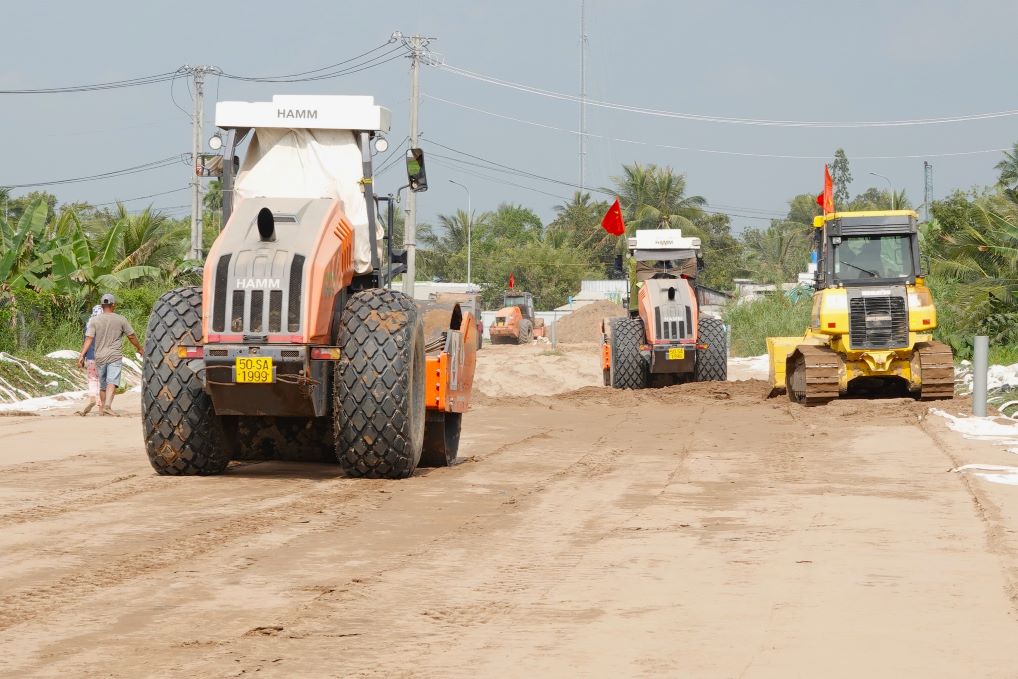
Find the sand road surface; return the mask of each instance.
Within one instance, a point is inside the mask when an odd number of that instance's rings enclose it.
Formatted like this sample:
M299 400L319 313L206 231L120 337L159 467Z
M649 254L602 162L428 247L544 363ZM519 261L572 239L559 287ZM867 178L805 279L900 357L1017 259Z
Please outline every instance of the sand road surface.
M962 439L914 401L841 402L810 410L764 397L762 381L691 385L638 393L609 391L598 385L594 345L554 352L545 347L487 347L481 352L479 385L488 390L465 420L462 465L421 472L404 482L350 481L335 466L269 462L235 464L220 478L155 477L143 453L139 416L83 419L62 412L0 419L0 674L5 677L707 677L1014 677L1018 672L1018 559L1015 538L1018 489L948 471L966 462L1008 464L1006 449Z

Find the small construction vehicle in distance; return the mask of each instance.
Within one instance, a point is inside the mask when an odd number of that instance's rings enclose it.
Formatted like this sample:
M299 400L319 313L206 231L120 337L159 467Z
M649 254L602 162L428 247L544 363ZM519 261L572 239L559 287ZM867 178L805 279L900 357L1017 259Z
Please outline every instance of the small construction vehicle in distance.
M544 320L536 317L533 298L530 292L517 292L510 290L505 293L503 307L496 312L494 320L489 330L489 334L492 344L530 344L535 337L544 336Z
M793 402L817 406L847 395L870 396L893 395L929 399L950 399L954 393L954 367L951 347L931 338L938 321L933 297L924 280L920 259L917 213L910 210L834 213L814 218L814 245L818 262L811 320L803 336L767 338L772 396L784 391Z
M628 317L607 318L602 321L601 363L604 385L622 389L637 389L688 382L723 381L727 379L727 332L722 320L701 314L696 277L702 266L700 238L683 237L679 229L637 230L635 236L628 239L628 250L636 265L637 306Z
M450 304L459 304L463 311L470 314L475 320L477 333L477 349L480 350L483 345L484 324L482 314L482 302L480 292L432 292L428 297L433 301Z
M451 465L457 456L462 414L469 404L476 353L475 320L457 304L421 303L390 287L394 276L405 271L406 253L392 248L393 197L375 196L373 156L390 124L390 112L365 96L275 96L271 102L217 102L216 110L217 140L222 141L223 228L207 255L202 286L176 289L158 299L148 324L143 365L143 429L148 458L157 473L167 475L207 475L223 473L231 459L270 458L339 462L349 476L392 479L409 477L417 467ZM411 148L406 155L410 191L427 190L423 152ZM388 205L387 225L376 219L382 201ZM246 139L248 148L241 164L234 154Z

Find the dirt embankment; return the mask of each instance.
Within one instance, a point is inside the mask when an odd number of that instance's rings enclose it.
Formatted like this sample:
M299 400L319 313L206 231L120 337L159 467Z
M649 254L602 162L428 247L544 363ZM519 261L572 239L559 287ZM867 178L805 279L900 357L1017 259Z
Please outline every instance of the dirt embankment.
M607 317L618 317L627 315L626 309L619 305L606 300L602 300L581 307L556 321L555 326L555 336L558 343L577 343L596 342L600 340L602 320Z

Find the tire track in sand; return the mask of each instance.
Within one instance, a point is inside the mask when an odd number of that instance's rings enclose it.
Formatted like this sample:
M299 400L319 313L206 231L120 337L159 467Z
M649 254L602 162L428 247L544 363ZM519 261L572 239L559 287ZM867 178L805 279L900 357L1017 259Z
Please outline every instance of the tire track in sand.
M178 533L168 536L167 541L103 564L96 564L87 569L62 578L54 582L21 589L0 597L0 631L31 620L39 616L76 603L100 591L222 548L229 543L248 535L270 531L274 526L364 495L377 492L379 485L392 482L339 479L332 482L318 482L313 492L305 493L305 488L294 489L303 493L300 497L251 514L237 517L203 530L182 536Z

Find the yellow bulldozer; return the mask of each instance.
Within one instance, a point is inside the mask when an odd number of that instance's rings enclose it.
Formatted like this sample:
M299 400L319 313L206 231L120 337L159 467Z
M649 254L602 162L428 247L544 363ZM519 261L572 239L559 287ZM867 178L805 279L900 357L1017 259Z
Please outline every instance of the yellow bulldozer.
M933 340L931 333L937 324L937 313L932 294L925 282L920 259L917 214L910 210L833 212L814 219L814 244L817 266L810 325L803 336L767 338L772 396L785 391L793 402L817 406L843 396L909 395L924 400L953 398L954 390L954 363L950 346Z

